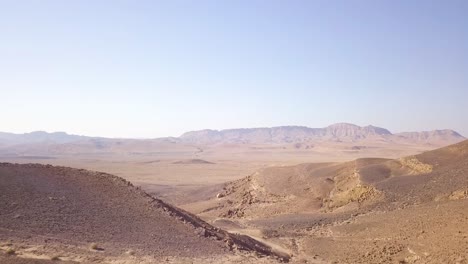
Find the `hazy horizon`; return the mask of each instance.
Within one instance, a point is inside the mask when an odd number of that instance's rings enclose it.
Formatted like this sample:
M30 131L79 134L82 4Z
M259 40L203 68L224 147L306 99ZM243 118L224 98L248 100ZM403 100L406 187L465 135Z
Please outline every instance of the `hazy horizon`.
M41 130L91 136L137 138L151 138L180 135L184 132L203 129L267 127L290 125L322 127L341 122L382 127L394 133L440 129L452 129L468 137L468 28L468 1L361 1L357 2L335 1L196 1L84 1L74 2L52 1L15 1L0 3L0 57L0 85L2 93L0 132L22 133Z
M334 125L338 124L342 124L346 123L347 124L356 125L361 127L372 126L377 127L371 124L365 125L360 125L347 122L341 122L337 123L331 124L323 127L296 125L287 125L264 127L242 127L222 128L218 129L214 128L206 128L198 130L188 130L178 135L171 135L160 137L117 137L97 135L89 135L83 134L73 133L66 131L55 131L35 130L23 132L0 131L0 133L26 134L31 133L37 132L56 133L65 133L70 135L85 136L91 137L118 138L141 139L161 138L168 137L178 137L185 133L190 132L204 130L210 130L219 131L235 129L260 129L264 128L285 127L301 127L314 128L312 129L319 128L323 128ZM378 127L389 130L393 134L408 132L422 132L431 131L433 130L405 131L393 131L390 129L383 127ZM449 128L440 128L434 130L453 130ZM464 137L466 136L458 131L454 130L456 132L460 134L460 135Z

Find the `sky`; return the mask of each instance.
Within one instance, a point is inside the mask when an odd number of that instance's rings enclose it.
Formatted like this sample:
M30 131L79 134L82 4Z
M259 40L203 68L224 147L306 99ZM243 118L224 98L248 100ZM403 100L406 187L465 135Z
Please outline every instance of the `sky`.
M277 1L273 0L219 1L155 1L47 1L0 0L0 131L21 133L39 130L58 131L92 136L150 138L179 135L190 130L291 125L322 127L339 122L380 126L395 132L450 128L468 137L468 0L437 1L372 0L340 1Z

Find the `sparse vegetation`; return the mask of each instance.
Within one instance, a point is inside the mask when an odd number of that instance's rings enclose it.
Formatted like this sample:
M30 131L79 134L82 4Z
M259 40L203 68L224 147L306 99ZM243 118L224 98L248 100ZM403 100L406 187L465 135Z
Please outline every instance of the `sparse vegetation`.
M97 243L91 243L89 246L90 249L93 250L99 250L100 248Z
M6 251L6 254L9 255L16 255L16 251L14 249L10 248L9 247Z
M97 251L104 251L104 248L100 245L97 243L91 243L89 246L90 250Z

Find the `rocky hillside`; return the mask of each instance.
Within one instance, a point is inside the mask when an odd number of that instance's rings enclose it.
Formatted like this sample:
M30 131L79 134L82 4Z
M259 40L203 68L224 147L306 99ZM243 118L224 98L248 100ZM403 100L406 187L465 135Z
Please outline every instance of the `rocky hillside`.
M391 203L410 204L445 199L452 199L461 195L467 197L468 183L468 140L457 144L418 155L395 159L382 159L366 158L344 163L322 163L302 164L294 166L272 167L261 170L245 178L221 186L216 190L212 190L212 199L188 204L183 206L201 215L212 217L237 218L252 218L297 213L348 211L374 206L386 206Z
M86 258L79 261L88 263L96 261L100 263L129 252L132 258L138 256L133 263L151 256L157 259L170 257L194 259L201 258L221 258L234 255L237 251L266 256L277 256L287 261L288 256L279 256L268 246L246 236L231 234L210 225L191 214L150 196L123 179L108 174L48 165L20 164L0 163L0 244L0 250L8 240L10 250L15 250L16 255L28 255L24 249L26 240L28 245L43 245L52 251L56 251L66 258Z
M468 240L468 163L468 140L457 144L420 154L397 159L366 158L344 163L320 163L266 168L240 180L210 189L203 193L204 198L182 206L216 225L240 233L252 233L290 252L296 263L465 263L468 258L466 247ZM206 199L210 191L211 197Z

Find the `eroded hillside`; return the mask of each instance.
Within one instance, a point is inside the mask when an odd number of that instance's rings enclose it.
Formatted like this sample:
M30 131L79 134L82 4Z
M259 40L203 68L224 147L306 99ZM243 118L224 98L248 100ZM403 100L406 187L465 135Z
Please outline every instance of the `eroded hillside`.
M256 235L289 251L297 260L312 261L336 261L347 263L464 263L468 260L466 248L468 244L468 212L462 208L468 205L468 140L454 145L417 155L396 159L359 159L351 162L339 163L304 164L293 166L267 168L240 180L232 182L213 190L211 198L183 205L186 209L196 213L208 221L236 232Z

